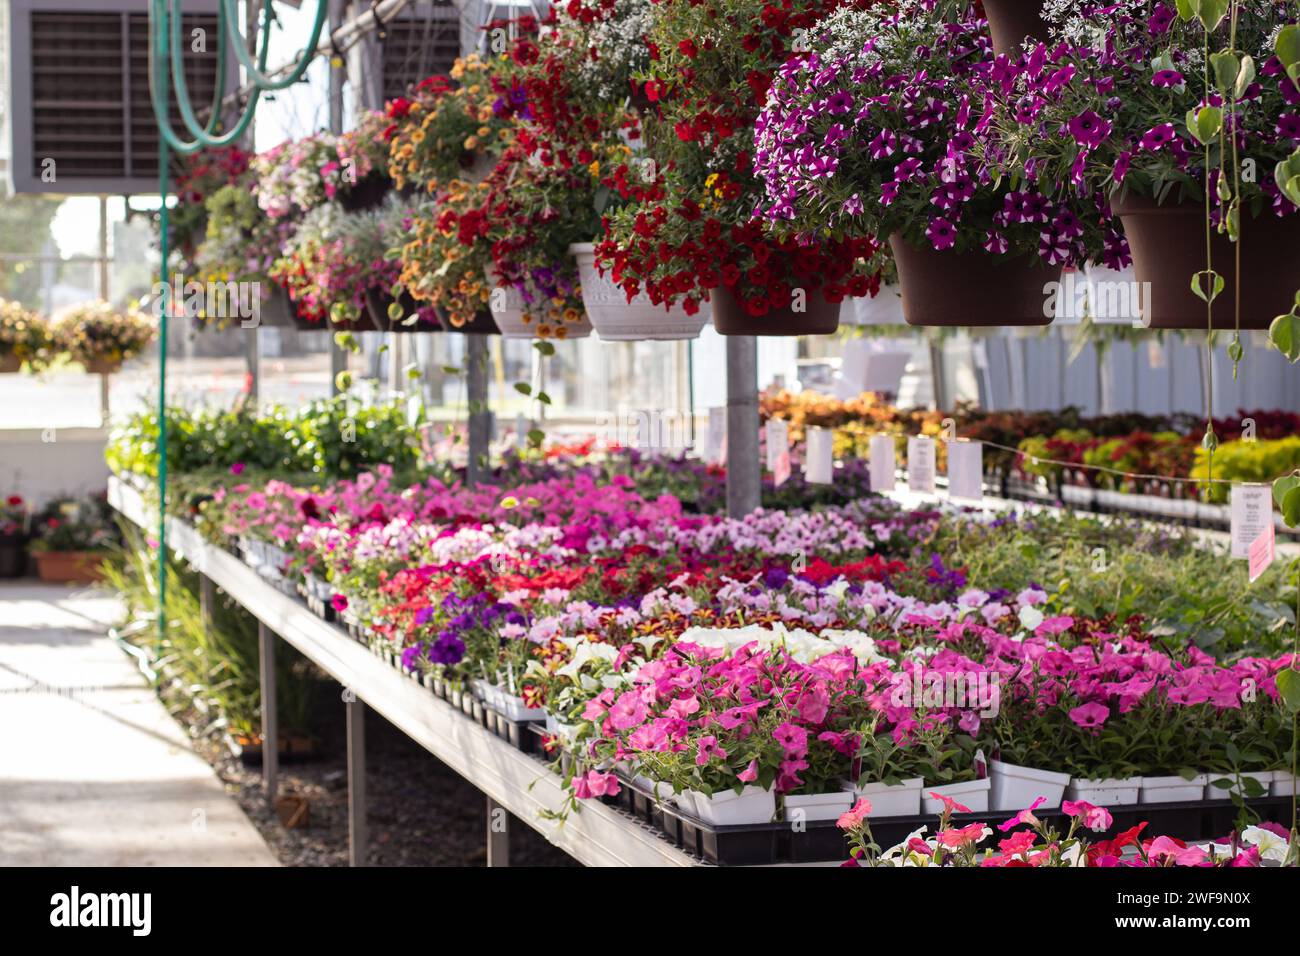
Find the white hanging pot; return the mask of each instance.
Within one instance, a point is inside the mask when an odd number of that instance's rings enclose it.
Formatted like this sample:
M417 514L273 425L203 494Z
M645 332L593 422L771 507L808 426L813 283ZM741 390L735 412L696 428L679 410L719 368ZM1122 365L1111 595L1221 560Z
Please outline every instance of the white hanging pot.
M996 760L989 760L989 770L991 782L990 799L992 810L1022 810L1028 808L1040 797L1044 798L1043 807L1054 808L1059 806L1070 778L1068 774L1020 766Z
M928 795L933 793L945 796L966 807L972 812L987 812L989 808L989 797L992 779L986 778L978 779L944 785L923 788L922 797L922 813L939 815L943 810L943 802Z
M876 296L857 297L846 300L848 305L842 314L842 321L846 324L857 326L901 326L906 324L902 307L901 292L898 285L882 285Z
M710 796L698 791L690 791L690 802L696 816L706 823L717 826L760 824L771 822L776 812L774 792L750 785L739 794L731 790L720 791Z
M499 277L494 267L488 267L485 271L485 277L490 288L489 299L489 309L493 319L505 339L561 338L565 339L590 337L592 330L591 323L586 315L579 315L575 322L562 322L563 333L558 335L555 329L541 326L535 318L527 314L522 293L511 284L499 286Z
M849 785L855 798L866 798L872 806L872 816L914 816L920 814L921 796L924 783L923 778L918 777L904 780L894 785L878 782L865 784Z
M853 794L842 789L831 793L809 794L788 794L784 796L785 821L801 820L806 821L817 821L836 820L851 808L853 801Z
M648 294L642 291L629 302L623 289L601 274L595 263L594 244L577 242L569 247L577 262L583 301L588 316L602 340L619 341L692 339L698 337L709 315L708 307L703 305L695 315L690 315L680 305L668 309L652 303Z
M1071 801L1082 801L1103 807L1130 805L1136 804L1142 783L1142 777L1132 777L1124 779L1073 779L1066 790Z
M1143 804L1195 801L1202 800L1208 781L1208 774L1197 774L1190 781L1179 775L1155 776L1143 776L1138 800Z

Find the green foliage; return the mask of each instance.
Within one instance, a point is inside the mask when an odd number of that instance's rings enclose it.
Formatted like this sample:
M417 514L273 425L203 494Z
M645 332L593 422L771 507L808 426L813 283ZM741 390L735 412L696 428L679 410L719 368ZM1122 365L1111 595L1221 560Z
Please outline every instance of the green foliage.
M419 432L408 420L407 404L401 400L361 407L353 397L341 396L309 403L295 410L273 405L259 412L238 408L230 411L170 409L167 414L168 470L175 474L240 467L275 472L278 476L303 475L320 481L351 477L371 466L384 463L399 471L416 467L419 455ZM158 415L153 410L136 414L113 431L105 454L110 467L117 473L134 472L150 476L157 476Z
M1300 435L1269 441L1233 441L1220 444L1213 455L1214 478L1240 482L1269 482L1300 467ZM1209 455L1202 449L1198 449L1196 463L1191 473L1194 478L1205 479L1209 474ZM1222 502L1227 500L1227 485L1215 485L1210 488L1209 500Z

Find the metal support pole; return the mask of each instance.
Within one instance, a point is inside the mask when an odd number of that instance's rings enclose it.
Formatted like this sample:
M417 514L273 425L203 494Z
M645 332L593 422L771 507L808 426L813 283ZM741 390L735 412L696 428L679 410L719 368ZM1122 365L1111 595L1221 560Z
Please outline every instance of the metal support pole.
M510 816L507 810L495 802L491 797L486 797L487 813L487 827L486 842L488 867L509 867L509 829Z
M274 809L278 788L278 731L275 662L275 634L263 623L259 622L258 632L259 638L260 682L262 718L262 749L264 785L268 804Z
M343 133L344 124L344 84L346 73L346 62L341 58L336 59L331 58L329 64L329 89L328 94L329 116L329 129L335 135ZM338 382L340 373L347 370L348 362L347 353L337 345L331 332L328 339L328 348L330 359L330 395L334 396L340 393ZM342 25L345 13L345 0L329 0L328 22L331 35L337 32Z
M468 420L468 456L467 483L472 486L478 484L487 476L490 466L488 459L491 436L491 413L488 407L488 367L489 349L486 336L479 334L466 334L466 370L469 413Z
M949 410L949 406L946 383L946 370L943 341L931 340L928 347L931 367L932 389L936 410L943 411Z
M761 471L759 459L759 428L757 370L757 342L753 336L731 336L726 338L727 395L727 510L730 517L741 518L758 508L761 503Z
M350 693L346 698L347 768L348 786L349 866L358 867L367 866L368 833L366 819L366 769L365 746L365 703Z

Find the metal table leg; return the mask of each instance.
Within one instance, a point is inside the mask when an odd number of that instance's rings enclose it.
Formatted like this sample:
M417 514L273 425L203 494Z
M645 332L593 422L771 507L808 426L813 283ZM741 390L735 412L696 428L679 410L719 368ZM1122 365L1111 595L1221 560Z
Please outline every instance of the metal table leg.
M509 867L509 826L510 816L507 810L495 802L491 797L487 797L487 867Z
M365 715L365 704L349 692L345 697L347 741L348 806L349 836L349 864L354 867L367 866L368 836L366 818L366 773L364 721Z
M275 661L275 635L265 624L258 622L262 717L262 751L264 784L268 803L274 810L278 787L278 730Z

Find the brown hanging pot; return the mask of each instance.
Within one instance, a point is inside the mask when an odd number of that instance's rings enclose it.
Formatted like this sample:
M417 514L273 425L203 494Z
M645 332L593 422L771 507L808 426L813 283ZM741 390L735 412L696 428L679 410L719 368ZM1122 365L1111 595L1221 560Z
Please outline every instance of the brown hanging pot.
M721 287L713 290L711 296L712 319L717 333L726 336L791 336L832 334L837 330L842 303L830 303L823 296L820 290L810 291L802 301L782 308L769 308L768 312L760 316L750 315L729 288ZM795 308L796 304L804 306L800 311Z
M1192 276L1207 269L1204 203L1196 201L1156 203L1154 199L1130 193L1111 202L1112 212L1121 220L1131 249L1146 327L1156 329L1207 330L1207 304L1192 291ZM1213 230L1209 247L1213 269L1224 279L1224 287L1213 302L1213 328L1220 331L1236 329L1237 244L1241 253L1241 330L1267 330L1276 317L1290 312L1300 281L1300 213L1278 218L1267 210L1257 217L1243 214L1238 244ZM1202 279L1202 288L1209 288L1208 279Z
M997 55L1005 55L1014 60L1019 57L1023 41L1027 38L1046 42L1048 38L1047 23L1041 18L1042 0L984 0L983 6L992 36L994 50Z
M1013 327L1046 326L1052 322L1054 309L1049 305L1061 279L1062 267L1045 265L1039 257L1006 259L981 251L959 253L953 250L938 251L931 248L916 248L896 233L889 238L899 278L904 318L908 325L924 327Z

